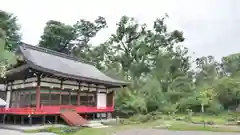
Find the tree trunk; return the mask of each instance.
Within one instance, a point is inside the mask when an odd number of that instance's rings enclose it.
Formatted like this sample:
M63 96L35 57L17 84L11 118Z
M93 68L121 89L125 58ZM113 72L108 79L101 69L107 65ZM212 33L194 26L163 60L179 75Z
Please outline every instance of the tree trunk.
M203 121L204 127L205 129L206 125L204 115L204 110L205 112L204 108L204 104L201 104L201 109L203 116Z

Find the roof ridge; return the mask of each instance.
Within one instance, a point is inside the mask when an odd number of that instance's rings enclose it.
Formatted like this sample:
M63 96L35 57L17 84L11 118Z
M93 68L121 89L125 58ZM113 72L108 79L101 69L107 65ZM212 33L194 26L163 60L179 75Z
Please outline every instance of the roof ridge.
M59 52L49 49L37 46L32 45L22 42L21 42L20 46L24 47L23 48L23 49L27 48L38 51L46 53L60 57L65 58L71 60L77 61L79 62L83 62L87 64L96 65L94 64L96 63L92 62L82 59L78 58L74 56Z

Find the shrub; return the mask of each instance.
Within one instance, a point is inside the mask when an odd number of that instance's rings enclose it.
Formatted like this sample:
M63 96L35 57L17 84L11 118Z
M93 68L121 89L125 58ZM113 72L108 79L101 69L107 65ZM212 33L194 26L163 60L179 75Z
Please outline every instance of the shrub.
M224 108L221 104L217 102L214 102L211 104L210 105L206 110L206 112L214 114L221 114L219 113L223 112Z

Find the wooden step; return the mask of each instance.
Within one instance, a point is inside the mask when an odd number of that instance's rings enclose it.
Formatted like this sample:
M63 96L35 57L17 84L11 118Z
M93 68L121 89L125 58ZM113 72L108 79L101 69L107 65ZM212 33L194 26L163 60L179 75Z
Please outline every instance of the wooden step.
M63 111L62 113L61 111L60 117L64 119L67 124L71 126L83 126L89 123L88 122L88 121L79 115L77 112L73 111Z

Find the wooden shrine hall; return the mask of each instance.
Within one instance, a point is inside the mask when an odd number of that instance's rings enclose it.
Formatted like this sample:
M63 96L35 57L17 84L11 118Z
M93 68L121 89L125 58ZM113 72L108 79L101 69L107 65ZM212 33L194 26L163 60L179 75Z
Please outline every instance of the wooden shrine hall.
M12 68L7 71L6 78L0 79L0 83L5 85L4 91L3 91L6 96L5 100L7 104L6 107L0 107L1 122L15 124L19 123L24 124L46 123L46 121L50 121L54 123L57 123L62 120L71 125L80 125L84 123L86 119L111 118L114 111L114 91L122 87L125 87L128 83L123 81L112 79L114 78L109 77L100 71L92 64L71 56L57 52L51 50L22 43L19 47L16 53L18 57L18 63Z

